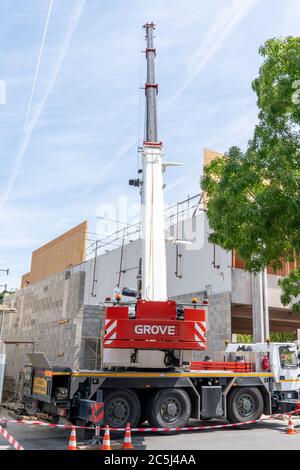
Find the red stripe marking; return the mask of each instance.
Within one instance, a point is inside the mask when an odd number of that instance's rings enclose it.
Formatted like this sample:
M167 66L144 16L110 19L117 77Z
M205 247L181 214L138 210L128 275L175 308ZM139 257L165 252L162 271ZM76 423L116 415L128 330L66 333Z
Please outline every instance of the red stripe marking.
M117 320L112 320L110 324L108 324L105 328L105 332L115 321L116 323L116 324L114 328L108 333L105 334L104 339L105 340L109 340L114 333L116 333L118 325L116 321Z
M24 450L22 446L16 441L14 437L1 427L0 428L0 434L2 434L5 439L17 450Z

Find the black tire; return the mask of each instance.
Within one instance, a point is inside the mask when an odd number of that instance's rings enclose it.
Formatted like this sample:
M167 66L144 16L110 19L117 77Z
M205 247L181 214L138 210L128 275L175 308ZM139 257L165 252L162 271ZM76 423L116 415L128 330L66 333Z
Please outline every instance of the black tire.
M92 440L95 434L95 429L83 429L80 428L76 429L76 434L77 440L82 441L87 441ZM87 427L87 428L92 427L92 423L79 419L75 419L74 421L74 425L78 426Z
M52 424L59 424L59 421L60 417L58 416L52 416L50 422Z
M230 423L242 423L246 421L256 420L260 419L263 413L264 409L264 403L262 395L260 391L256 388L240 387L231 392L228 398L227 407L227 418Z
M182 389L163 389L157 391L152 397L147 404L147 419L151 427L162 427L166 428L183 427L188 423L191 413L191 403L188 394Z
M141 406L141 411L138 427L145 427L145 423L147 420L147 404L151 398L152 396L151 392L149 391L146 392L146 393L143 391L139 391L139 395Z
M146 406L142 407L141 412L140 418L138 424L139 427L144 427L142 426L147 420L147 415L145 407Z
M104 425L108 425L112 428L122 428L126 427L127 423L130 423L131 427L136 427L139 423L141 412L141 407L139 398L135 392L131 390L121 390L119 391L112 391L107 394L104 399L105 403L104 412Z

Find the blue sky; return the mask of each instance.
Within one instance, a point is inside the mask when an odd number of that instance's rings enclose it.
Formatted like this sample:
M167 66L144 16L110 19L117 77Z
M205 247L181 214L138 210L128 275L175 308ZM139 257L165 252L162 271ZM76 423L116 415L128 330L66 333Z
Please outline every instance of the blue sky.
M136 176L139 115L144 113L144 96L139 84L145 82L145 57L139 52L145 47L141 25L148 21L156 22L157 79L160 85L159 102L159 135L165 146L166 160L184 162L184 168L168 170L166 200L171 203L198 192L204 146L223 152L233 145L245 146L255 124L257 113L256 98L251 89L251 81L257 76L260 63L258 48L266 39L277 36L299 35L300 0L25 0L0 0L0 79L6 83L6 105L0 105L0 215L0 268L10 267L11 272L8 278L0 273L0 284L8 283L10 287L19 287L21 274L29 270L31 251L86 219L92 233L98 228L96 218L103 204L118 204L119 195L127 196L130 204L138 201L138 192L128 187L128 179ZM143 130L143 118L139 126Z

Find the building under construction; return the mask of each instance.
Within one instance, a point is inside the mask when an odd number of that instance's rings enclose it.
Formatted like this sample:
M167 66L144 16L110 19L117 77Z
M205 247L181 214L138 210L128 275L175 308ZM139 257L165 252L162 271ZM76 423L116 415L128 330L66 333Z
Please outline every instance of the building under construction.
M117 289L138 289L141 278L141 259L145 259L143 269L150 272L148 286L151 291L147 300L165 300L168 291L168 298L187 303L194 297L201 299L207 296L210 303L207 330L208 351L195 353L198 360L203 354L209 355L210 351L222 351L226 340L232 341L232 336L239 333L254 334L254 342L263 342L270 332L292 332L296 337L300 324L300 319L281 304L278 283L280 276L287 274L289 266L282 272L253 275L243 269L243 265L234 254L209 243L208 238L210 231L205 211L205 194L198 194L176 203L163 212L163 199L151 194L156 201L155 210L149 215L147 209L151 204L146 205L145 223L150 242L157 248L148 247L140 223L128 225L101 239L90 240L86 221L35 251L32 255L31 271L23 276L20 290L4 299L6 308L0 311L0 330L6 346L7 362L4 391L8 399L17 393L21 378L20 372L28 361L26 353L44 351L50 364L75 369L96 369L102 367L101 342L104 319L104 310L101 304ZM155 50L149 42L146 52L148 71L146 90L147 102L145 148L157 146L157 153L161 152L162 144L157 141L156 99L157 87L155 83L154 64ZM156 169L158 184L152 186L157 193L162 192L162 162ZM205 149L204 166L219 154ZM166 249L167 272L165 272L165 263L161 261ZM159 243L155 244L154 231L159 233ZM131 180L132 186L139 186L138 180ZM145 258L143 251L148 250L151 256ZM151 272L151 266L155 266L155 272ZM164 169L171 164L164 163ZM144 198L150 197L145 191Z
M141 254L141 237L139 224L121 228L105 238L88 242L87 224L83 223L33 253L31 272L23 277L23 287L5 299L6 308L0 311L0 327L3 339L6 343L7 362L4 386L4 399L11 397L17 392L21 369L28 361L26 354L33 351L44 351L50 363L73 368L99 368L101 364L101 336L104 314L101 302L112 295L115 288L136 288L139 276L139 265ZM208 350L204 354L209 356L209 350L222 351L226 340L231 340L234 334L254 334L255 341L261 341L266 333L263 324L262 300L259 288L259 279L243 269L243 265L234 254L208 243L209 226L205 212L205 197L201 193L169 207L165 212L166 240L188 238L190 243L186 245L175 245L171 242L166 244L167 266L167 285L170 298L188 303L193 297L202 298L207 291L210 306L208 320ZM300 323L299 317L281 304L278 282L281 276L288 273L289 266L285 266L285 271L274 273L270 270L267 276L267 294L270 332L292 332L296 338ZM39 267L48 255L52 262L47 264L49 272L41 272ZM209 161L215 153L205 150L205 161ZM77 263L73 253L79 253L85 259ZM60 265L62 249L65 253L64 266Z

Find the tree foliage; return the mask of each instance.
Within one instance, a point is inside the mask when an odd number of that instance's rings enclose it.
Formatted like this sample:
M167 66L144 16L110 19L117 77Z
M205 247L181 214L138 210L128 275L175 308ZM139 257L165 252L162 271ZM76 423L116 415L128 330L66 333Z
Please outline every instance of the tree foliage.
M0 305L3 304L4 296L7 294L12 294L16 291L9 291L3 290L5 291L0 292Z
M1 292L0 293L0 305L3 304L3 300L5 292L5 291Z
M227 250L236 250L238 255L245 263L246 269L257 273L270 264L274 269L281 268L285 261L295 262L300 251L300 36L268 40L259 50L263 59L258 78L253 82L252 87L257 96L257 104L259 109L258 122L245 152L234 146L223 156L215 160L207 167L201 184L208 197L207 211L211 230L210 241L219 245ZM281 283L283 291L282 300L284 304L294 303L296 311L297 298L300 293L300 270L298 269Z
M294 333L270 333L270 341L273 342L294 342L296 338ZM237 337L237 342L246 344L253 343L253 337L252 335L238 334Z
M282 303L286 305L292 304L294 312L300 313L300 302L297 301L300 291L300 268L298 268L291 272L289 276L285 278L280 281L280 286L282 287L283 293L281 297Z

